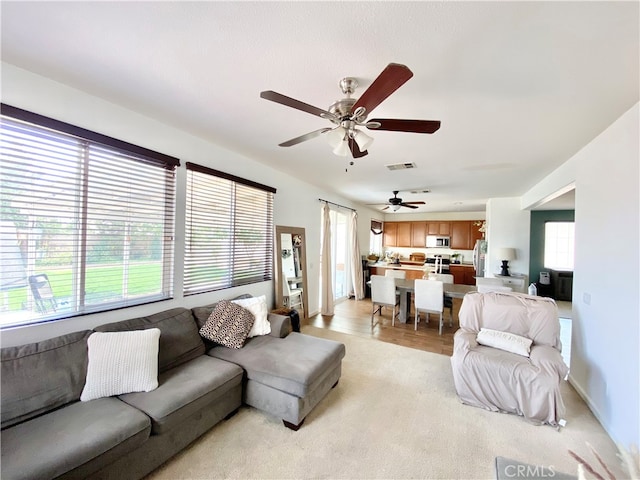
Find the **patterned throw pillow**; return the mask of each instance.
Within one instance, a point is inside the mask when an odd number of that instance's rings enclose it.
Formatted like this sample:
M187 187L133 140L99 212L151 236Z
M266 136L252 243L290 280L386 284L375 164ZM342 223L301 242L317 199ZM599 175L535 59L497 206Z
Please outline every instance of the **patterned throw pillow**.
M204 325L200 330L200 335L204 338L229 348L239 349L243 346L249 332L254 322L254 315L248 310L237 304L227 300L221 300L216 306Z

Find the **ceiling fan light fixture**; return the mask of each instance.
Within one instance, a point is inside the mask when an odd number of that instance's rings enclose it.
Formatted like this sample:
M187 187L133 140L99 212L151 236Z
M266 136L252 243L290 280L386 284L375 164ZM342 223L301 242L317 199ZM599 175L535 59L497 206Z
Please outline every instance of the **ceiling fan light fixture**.
M327 141L331 147L335 149L339 147L341 143L344 143L347 131L344 127L338 126L326 134Z
M401 206L402 205L396 204L395 205L391 205L390 207L393 212L395 212L399 210Z
M333 153L336 155L340 156L345 157L351 154L351 150L350 150L348 141L345 139L339 143L337 147L334 148Z
M374 139L362 131L358 130L354 130L353 137L359 147L360 151L364 151L368 149L368 148L372 143Z

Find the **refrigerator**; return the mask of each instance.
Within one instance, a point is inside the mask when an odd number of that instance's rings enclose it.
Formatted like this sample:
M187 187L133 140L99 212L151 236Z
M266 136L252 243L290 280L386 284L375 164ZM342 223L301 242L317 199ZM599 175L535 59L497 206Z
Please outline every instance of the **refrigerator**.
M476 272L476 277L484 277L486 273L486 262L487 250L488 244L486 240L482 239L477 240L473 250L473 265Z

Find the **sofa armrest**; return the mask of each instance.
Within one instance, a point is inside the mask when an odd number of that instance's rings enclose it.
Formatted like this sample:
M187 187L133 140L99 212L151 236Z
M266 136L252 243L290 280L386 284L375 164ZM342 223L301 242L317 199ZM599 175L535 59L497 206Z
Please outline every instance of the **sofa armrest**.
M545 345L533 345L530 352L530 358L531 364L543 370L554 373L561 379L565 378L570 368L565 364L560 352L555 348Z
M291 324L291 320L289 316L282 315L273 313L269 313L267 317L271 325L271 331L270 335L279 338L284 338L290 333L292 329Z
M477 332L461 329L460 329L455 332L454 337L454 353L457 352L463 353L470 350L474 349L478 345L477 340Z

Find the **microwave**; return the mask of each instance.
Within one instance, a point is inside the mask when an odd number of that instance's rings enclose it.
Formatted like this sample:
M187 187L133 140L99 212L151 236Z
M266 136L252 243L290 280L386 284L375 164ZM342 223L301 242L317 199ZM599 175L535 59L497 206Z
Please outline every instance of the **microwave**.
M426 248L450 248L450 237L444 236L430 235L426 235Z

